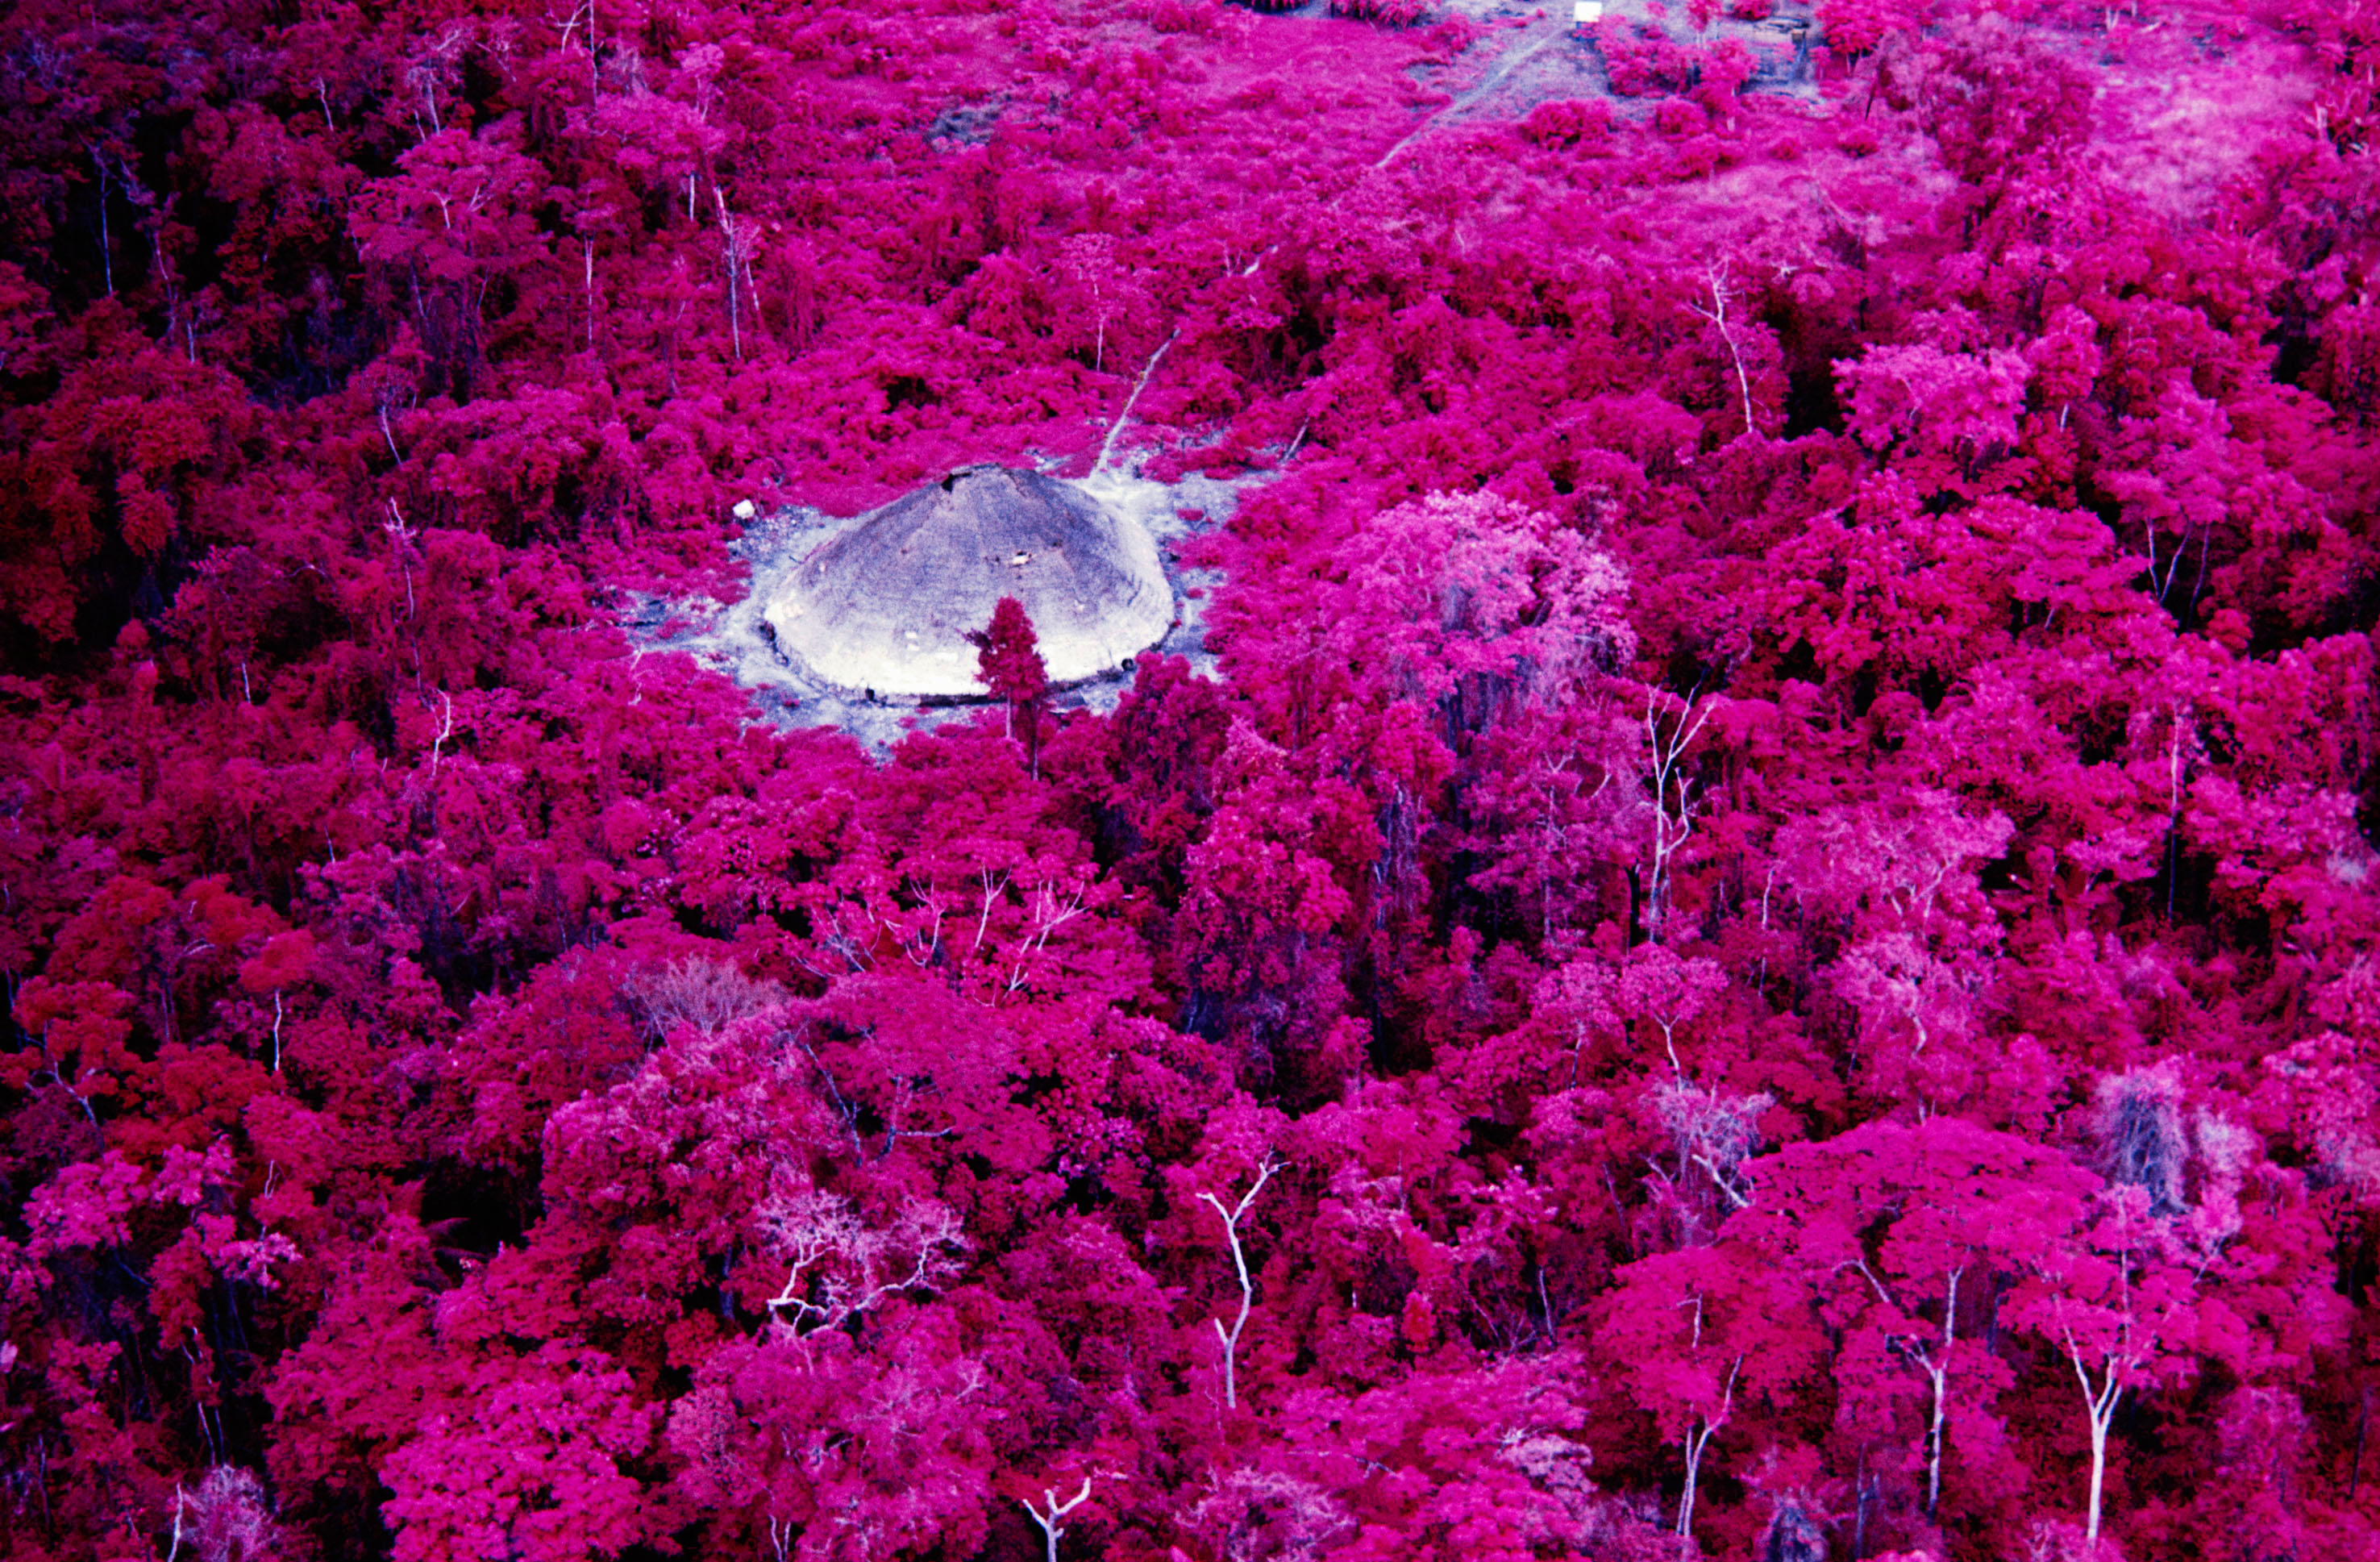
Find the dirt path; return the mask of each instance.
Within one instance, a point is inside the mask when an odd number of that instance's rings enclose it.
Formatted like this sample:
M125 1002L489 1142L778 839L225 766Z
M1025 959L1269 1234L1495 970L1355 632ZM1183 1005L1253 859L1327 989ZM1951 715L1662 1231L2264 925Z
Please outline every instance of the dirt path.
M1522 64L1547 48L1562 41L1572 31L1571 24L1548 18L1535 21L1513 37L1480 81L1427 116L1390 148L1372 166L1376 170L1385 167L1414 142L1492 94Z
M1546 17L1513 36L1480 81L1423 117L1369 166L1373 172L1383 169L1413 143L1494 93L1524 62L1563 39L1572 31L1568 24ZM1116 445L1136 404L1163 358L1180 336L1178 326L1160 344L1144 365L1121 409L1107 430L1091 470L1093 476L1113 470ZM1253 276L1278 246L1268 246L1238 272L1241 277ZM1299 19L1321 17L1320 7L1288 14Z

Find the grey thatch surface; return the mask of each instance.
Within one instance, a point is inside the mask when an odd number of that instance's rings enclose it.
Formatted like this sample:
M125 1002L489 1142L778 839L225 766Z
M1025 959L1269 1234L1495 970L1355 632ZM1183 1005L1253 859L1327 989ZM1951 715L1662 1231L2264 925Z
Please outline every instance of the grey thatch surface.
M815 678L844 690L908 698L978 695L976 648L965 637L986 628L1000 597L1017 596L1032 619L1053 683L1095 677L1161 641L1174 617L1174 602L1152 538L1137 521L1111 511L1073 485L1026 470L987 466L961 470L877 511L804 558L767 603L766 617L781 653Z

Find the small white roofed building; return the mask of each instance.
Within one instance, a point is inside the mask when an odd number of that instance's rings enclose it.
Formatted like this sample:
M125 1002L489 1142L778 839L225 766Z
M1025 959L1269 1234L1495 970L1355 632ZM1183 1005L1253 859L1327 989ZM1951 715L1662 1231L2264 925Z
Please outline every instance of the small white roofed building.
M838 690L899 699L978 696L978 649L965 637L985 630L1002 596L1014 596L1026 606L1052 684L1072 683L1106 674L1162 640L1174 619L1174 601L1152 537L1137 520L1113 512L1072 484L1021 469L965 467L870 514L802 559L764 606L778 649L794 665Z

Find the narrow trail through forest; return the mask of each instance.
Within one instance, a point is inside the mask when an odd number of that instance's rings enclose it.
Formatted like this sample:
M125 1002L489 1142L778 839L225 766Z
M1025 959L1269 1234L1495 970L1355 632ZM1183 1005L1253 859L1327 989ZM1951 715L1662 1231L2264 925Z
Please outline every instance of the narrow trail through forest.
M1114 448L1117 441L1160 361L1180 338L1182 327L1177 324L1153 352L1144 365L1125 402L1110 426L1102 441L1089 476L1096 477L1112 470ZM1243 279L1253 276L1265 260L1278 249L1278 245L1269 245L1257 254L1236 274Z
M1428 112L1368 166L1367 173L1383 170L1410 146L1456 116L1488 98L1525 61L1566 37L1571 26L1549 18L1536 21L1511 40L1479 82ZM1090 473L1095 476L1112 470L1116 444L1160 363L1180 338L1181 327L1177 324L1152 352L1101 442ZM1264 262L1280 247L1276 243L1262 250L1236 275L1243 279L1254 276ZM1322 206L1328 212L1345 199L1346 190Z
M1108 430L1093 465L1092 476L1111 470L1115 444L1146 387L1164 356L1179 338L1181 329L1177 325L1164 339L1147 360L1124 403Z
M1567 36L1571 24L1545 18L1516 34L1479 82L1433 111L1385 152L1372 165L1373 170L1383 169L1415 141L1493 93L1523 63Z

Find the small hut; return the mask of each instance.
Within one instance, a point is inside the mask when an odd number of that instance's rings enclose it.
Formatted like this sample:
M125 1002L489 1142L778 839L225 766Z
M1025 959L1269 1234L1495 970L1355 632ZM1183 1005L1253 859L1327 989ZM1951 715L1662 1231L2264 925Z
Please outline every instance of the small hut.
M965 637L985 629L1001 597L1017 597L1031 618L1052 684L1080 681L1109 672L1164 638L1174 617L1174 602L1152 538L1136 520L1115 514L1072 484L1021 469L965 467L876 511L805 557L766 604L765 616L780 652L794 665L837 689L900 699L978 696L977 649Z

